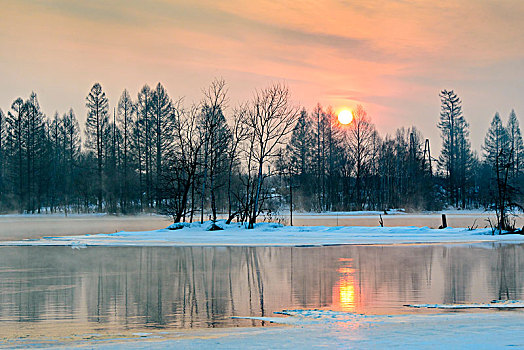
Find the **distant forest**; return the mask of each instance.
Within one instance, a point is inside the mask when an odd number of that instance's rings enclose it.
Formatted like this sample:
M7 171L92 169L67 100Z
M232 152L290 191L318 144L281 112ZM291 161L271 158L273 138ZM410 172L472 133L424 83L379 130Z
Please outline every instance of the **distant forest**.
M436 157L430 151L429 142L415 127L401 128L384 136L380 136L362 105L353 110L353 121L347 125L340 124L332 108L318 105L310 111L292 104L288 87L279 83L255 92L252 99L235 107L230 106L225 81L217 79L204 90L199 104L185 106L182 100L172 99L160 83L154 88L145 85L134 98L124 89L114 110L109 110L108 99L100 84L94 84L86 98L87 120L82 134L76 115L72 109L62 115L46 116L40 108L36 94L32 93L28 99L17 98L6 112L0 111L0 213L78 213L97 212L130 214L144 212L156 212L172 216L175 222L214 219L220 216L254 224L259 214L276 215L283 210L328 211L407 209L412 210L437 210L450 206L457 208L493 208L503 212L520 206L522 196L524 147L517 117L513 111L505 123L496 113L487 132L481 154L471 151L468 124L462 112L460 98L452 91L441 91L441 116L435 115L435 123L441 131L441 153Z

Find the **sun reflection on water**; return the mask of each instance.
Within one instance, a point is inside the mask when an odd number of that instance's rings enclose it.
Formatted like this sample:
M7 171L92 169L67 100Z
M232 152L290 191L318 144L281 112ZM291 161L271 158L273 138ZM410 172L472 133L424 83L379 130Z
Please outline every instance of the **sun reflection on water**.
M344 262L344 265L337 270L339 277L333 288L332 298L333 296L333 306L342 311L349 312L354 312L356 308L356 305L358 289L356 288L355 271L351 266L352 264L352 259L339 259L339 261Z

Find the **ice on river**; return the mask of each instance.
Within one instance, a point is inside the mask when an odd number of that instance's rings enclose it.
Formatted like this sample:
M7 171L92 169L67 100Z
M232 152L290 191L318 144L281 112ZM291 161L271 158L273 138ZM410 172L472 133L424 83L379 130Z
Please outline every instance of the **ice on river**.
M415 308L421 308L444 309L519 309L524 308L524 301L516 300L495 300L489 303L482 303L460 304L408 304L404 306Z
M158 335L153 338L122 342L117 340L106 343L97 343L97 348L120 348L133 349L146 347L150 349L179 348L247 349L292 348L308 349L321 347L325 348L356 349L389 349L393 348L412 349L430 348L457 349L481 349L524 346L524 313L516 311L503 312L467 313L380 316L374 315L366 315L320 310L290 310L273 317L256 317L255 319L285 325L278 327L221 329L201 333L164 335L170 338L163 340ZM88 342L86 346L93 345Z

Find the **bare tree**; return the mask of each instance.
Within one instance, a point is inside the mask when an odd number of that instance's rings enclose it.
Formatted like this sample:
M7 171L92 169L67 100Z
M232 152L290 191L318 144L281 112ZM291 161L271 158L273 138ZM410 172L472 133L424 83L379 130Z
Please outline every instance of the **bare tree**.
M202 104L202 114L201 127L203 132L204 142L204 174L202 183L201 204L201 222L203 222L204 210L204 204L206 196L206 186L209 176L212 216L214 222L217 218L216 192L220 184L217 184L217 175L226 170L227 152L231 137L230 132L224 114L223 114L228 102L226 85L224 79L218 79L213 81L209 87L203 91L204 97Z
M358 105L353 112L353 120L348 126L346 137L349 151L354 160L355 186L355 200L358 210L362 209L363 199L362 200L363 178L368 167L372 154L372 145L375 129L368 118L367 113L361 105Z
M172 217L174 222L179 222L183 219L187 213L188 199L190 194L190 190L195 187L195 180L199 165L199 157L204 141L199 130L200 106L193 106L188 110L183 109L178 100L173 109L170 117L173 130L174 143L166 156L169 171L164 174L164 181L166 184L166 203L164 211ZM191 218L193 215L193 208L191 208Z
M249 223L248 228L253 228L260 210L259 206L264 179L264 167L271 159L279 154L279 147L285 140L286 136L292 132L300 114L300 109L290 104L288 87L282 84L275 84L267 88L256 92L249 109L248 115L246 119L246 124L249 128L252 135L250 139L252 156L257 166L256 185L256 189L249 213Z
M227 222L230 223L241 210L240 205L233 213L233 190L232 186L233 178L233 171L239 163L240 147L242 143L246 141L249 136L249 130L247 129L245 119L247 115L247 106L243 105L233 111L233 124L230 129L231 131L231 141L228 150L228 170L227 185L228 207L228 217Z

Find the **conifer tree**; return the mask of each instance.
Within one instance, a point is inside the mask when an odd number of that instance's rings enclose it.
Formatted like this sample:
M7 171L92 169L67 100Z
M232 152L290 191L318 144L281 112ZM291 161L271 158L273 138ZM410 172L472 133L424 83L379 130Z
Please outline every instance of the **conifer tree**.
M169 123L169 118L172 111L172 102L164 87L159 82L152 93L151 100L151 106L153 126L153 137L155 160L154 164L155 170L154 188L156 200L156 207L159 208L161 204L162 196L162 191L163 163L165 154L172 140L171 129Z
M454 206L465 205L464 197L465 198L468 168L471 163L471 148L468 137L469 137L468 124L463 116L462 107L462 102L456 93L452 90L444 90L440 92L441 104L440 120L438 126L441 131L442 147L439 163L445 174L446 180L446 187L450 201Z
M46 168L49 164L47 160L48 152L48 148L46 144L46 132L44 120L45 117L42 112L36 95L33 91L24 105L24 109L27 116L25 131L26 155L25 153L26 163L26 192L27 198L26 211L33 213L36 211L39 212L42 205L42 196L47 184L48 179L45 172Z
M293 130L289 141L286 147L286 162L287 171L291 179L296 176L298 181L296 183L301 192L306 198L303 199L304 204L309 203L311 194L311 187L306 184L313 179L310 169L312 169L314 164L313 155L315 148L315 144L312 123L305 109L302 110L296 124Z
M6 196L6 187L5 178L6 160L5 153L6 137L7 133L6 128L6 118L4 112L0 108L0 214L4 210L6 202L5 198Z
M144 200L143 193L145 193L145 202L147 207L152 207L153 196L152 175L152 162L154 131L154 125L152 115L152 92L150 87L146 84L142 88L138 94L137 99L137 114L134 133L135 146L137 151L137 158L139 178L140 204L142 209Z
M517 178L521 174L522 170L522 162L524 154L524 148L523 141L518 119L514 110L512 110L509 117L508 122L506 129L509 143L509 147L513 150L510 161L511 163L511 167L510 176L513 178Z
M74 198L78 196L75 184L82 179L78 179L78 176L83 173L78 171L81 148L81 141L79 125L73 110L71 109L63 115L62 120L64 147L64 153L65 189L65 213L67 214L71 203Z
M510 152L510 145L507 131L503 125L498 111L494 116L485 138L483 148L486 160L494 167L498 164L500 165L505 162L506 162Z
M131 139L133 131L133 116L135 112L135 106L128 91L124 90L120 98L118 105L118 119L117 119L119 128L122 134L122 146L123 158L122 175L123 179L122 204L122 210L124 213L128 211L128 207L130 196L130 167L132 160L131 143Z
M504 127L498 113L496 113L493 119L486 135L483 147L486 161L491 168L494 180L494 187L493 191L494 204L493 206L497 214L497 229L506 230L509 225L507 218L507 211L508 207L511 203L511 198L514 190L508 186L508 178L511 160L514 151L510 146L510 142L507 131Z
M103 180L104 150L104 131L108 123L108 100L99 83L95 83L86 98L86 106L88 110L85 133L86 138L85 143L86 149L92 152L96 161L97 177L96 193L97 195L97 207L99 212L102 212L103 190Z
M23 137L24 126L28 123L25 122L24 102L21 98L17 98L12 104L6 120L8 130L6 139L9 150L11 161L7 169L10 178L15 187L14 191L17 203L16 207L22 213L25 200L24 188L24 157L25 141Z

